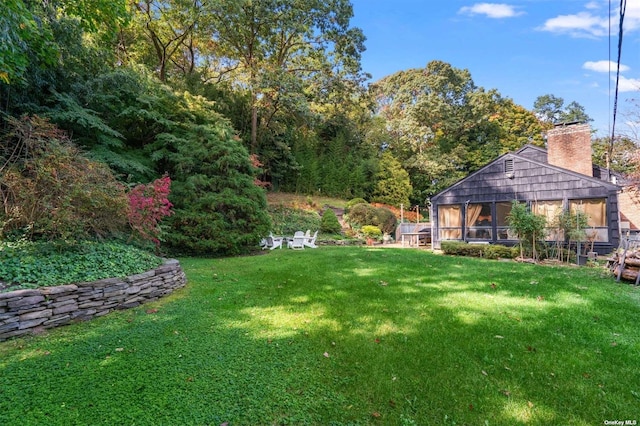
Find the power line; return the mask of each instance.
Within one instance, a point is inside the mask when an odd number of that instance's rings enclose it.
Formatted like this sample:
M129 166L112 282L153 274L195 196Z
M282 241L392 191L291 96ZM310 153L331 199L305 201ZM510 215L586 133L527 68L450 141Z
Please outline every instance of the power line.
M612 35L611 26L611 0L609 0L608 3L608 65L608 95L609 107L608 111L612 111L611 98L611 80L611 61L612 57L611 52L611 39ZM608 131L611 132L611 122L612 118L609 114L608 121ZM606 154L607 168L609 167L608 151Z
M615 126L616 122L617 108L619 85L619 81L621 60L623 33L623 25L626 8L626 0L620 0L619 21L618 49L616 77L612 123L611 132L611 138L609 146L609 151L607 161L607 169L610 169L610 158L612 154L615 134Z

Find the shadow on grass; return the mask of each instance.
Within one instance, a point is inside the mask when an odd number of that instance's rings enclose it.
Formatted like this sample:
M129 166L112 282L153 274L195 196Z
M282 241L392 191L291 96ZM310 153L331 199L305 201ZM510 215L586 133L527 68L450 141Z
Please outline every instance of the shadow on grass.
M636 364L640 341L637 326L640 314L637 292L590 271L446 257L418 251L354 248L324 248L306 252L278 251L265 256L216 260L182 259L189 281L188 287L167 300L131 311L114 313L105 318L51 332L46 336L12 341L0 344L0 423L5 424L254 424L602 424L605 420L637 417L640 376Z
M628 289L591 271L562 267L545 267L469 259L460 259L415 253L408 261L406 252L374 251L337 253L338 259L322 259L329 264L342 264L339 269L314 270L312 258L303 258L308 273L298 273L285 252L264 280L279 285L262 289L271 296L266 305L252 304L250 309L236 311L244 320L248 330L287 330L291 334L305 322L314 330L316 340L330 350L328 339L336 343L334 354L338 361L344 346L344 363L335 366L336 377L354 377L348 395L372 388L371 383L381 383L385 391L376 396L378 412L397 412L403 407L417 419L439 422L446 418L475 424L484 418L504 424L535 422L541 423L588 424L612 418L633 416L636 370L633 365L638 346L638 334L632 323L639 317L637 298L629 298ZM386 384L395 366L417 386ZM414 400L431 401L425 405L407 403ZM394 397L393 388L404 389ZM395 401L391 409L384 401ZM250 317L263 318L256 324ZM362 369L350 373L354 366Z

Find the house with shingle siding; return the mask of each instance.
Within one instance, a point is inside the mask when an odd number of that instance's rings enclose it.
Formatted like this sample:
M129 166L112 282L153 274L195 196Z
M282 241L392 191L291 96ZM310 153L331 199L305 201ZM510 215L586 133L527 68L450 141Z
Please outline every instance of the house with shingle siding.
M637 191L624 191L605 169L593 165L591 157L591 136L589 124L561 124L547 132L547 150L530 144L517 151L505 154L431 198L431 215L433 248L439 249L442 241L453 240L482 243L516 244L516 240L509 230L507 219L513 200L526 203L534 213L545 215L549 223L561 210L581 211L587 214L589 223L588 232L595 236L594 250L602 254L610 253L619 246L621 234L629 229L633 232L640 224L640 197Z

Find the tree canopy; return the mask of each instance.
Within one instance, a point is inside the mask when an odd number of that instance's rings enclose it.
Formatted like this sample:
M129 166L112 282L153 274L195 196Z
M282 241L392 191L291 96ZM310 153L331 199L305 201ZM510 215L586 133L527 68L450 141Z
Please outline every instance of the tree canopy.
M66 132L91 160L107 165L122 184L129 186L170 175L176 214L170 217L166 246L179 250L220 255L244 252L269 229L263 186L275 190L384 201L393 204L425 204L431 196L498 156L529 143L543 146L542 132L556 121L590 121L582 107L551 95L539 97L532 112L494 90L476 86L469 71L436 59L422 68L401 71L370 84L360 62L366 39L360 28L352 26L353 8L348 0L253 0L195 2L182 0L143 0L129 4L123 0L80 2L73 0L34 1L6 0L0 14L0 78L0 98L5 132L12 118L42 116ZM0 137L5 149L9 138Z
M552 124L576 122L587 123L593 120L586 112L584 107L575 101L571 102L565 106L564 99L550 94L546 94L535 99L533 111L538 118L544 122Z
M412 201L423 205L426 199L503 153L528 143L542 144L542 125L532 114L495 91L476 86L468 70L457 69L442 61L431 61L425 68L402 71L384 78L372 86L372 93L376 100L377 113L386 120L387 138L385 143L400 160L410 174L414 190Z

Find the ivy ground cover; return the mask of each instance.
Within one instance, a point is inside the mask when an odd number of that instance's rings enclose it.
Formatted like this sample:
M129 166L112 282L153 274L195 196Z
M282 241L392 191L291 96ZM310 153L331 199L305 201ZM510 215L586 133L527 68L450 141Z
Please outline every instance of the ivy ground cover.
M301 251L277 250L258 256L217 259L180 259L189 279L187 287L162 301L51 331L43 335L0 343L0 424L7 425L207 425L340 424L429 425L434 424L499 425L532 424L595 425L610 421L640 420L640 294L636 287L618 282L599 269L542 266L437 255L425 251L355 247L323 248Z

